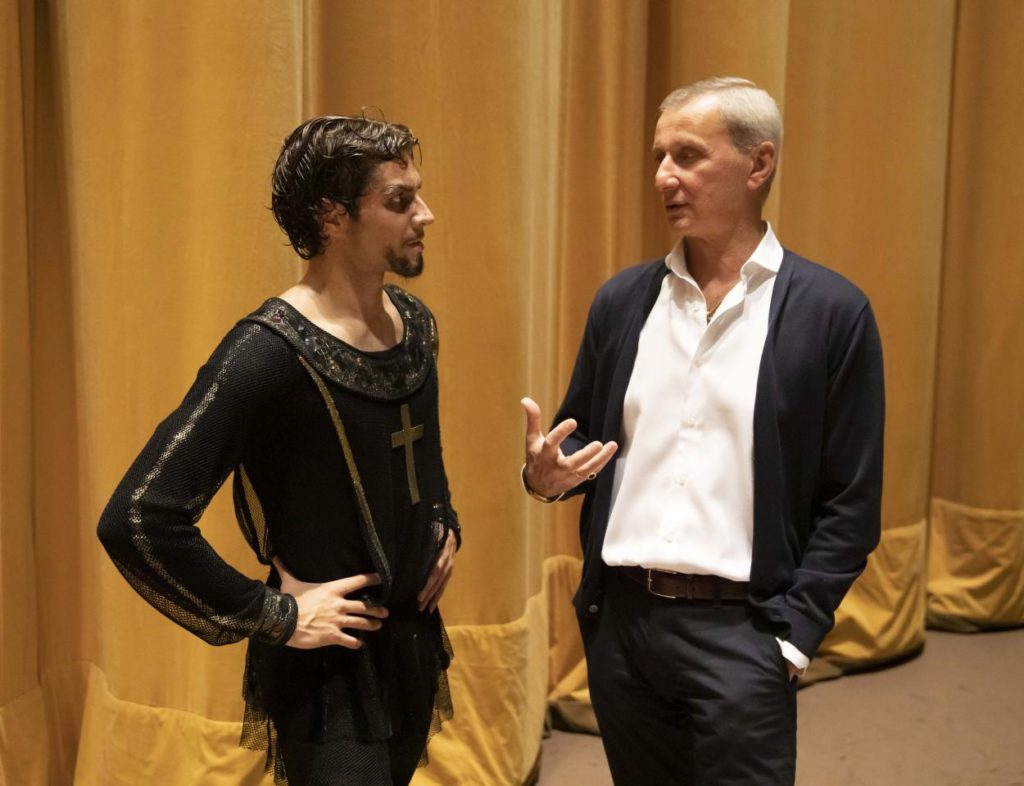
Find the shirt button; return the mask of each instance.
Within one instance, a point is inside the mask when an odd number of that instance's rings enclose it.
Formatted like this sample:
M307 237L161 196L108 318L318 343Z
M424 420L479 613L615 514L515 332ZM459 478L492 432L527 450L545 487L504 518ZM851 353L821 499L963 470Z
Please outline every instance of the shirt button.
M591 614L596 614L599 610L599 606L596 604L591 604L588 608L588 612Z
M687 477L683 476L676 477L674 482L680 487L685 486L687 482Z
M704 363L703 359L698 359L694 362L695 367L700 368L702 367Z

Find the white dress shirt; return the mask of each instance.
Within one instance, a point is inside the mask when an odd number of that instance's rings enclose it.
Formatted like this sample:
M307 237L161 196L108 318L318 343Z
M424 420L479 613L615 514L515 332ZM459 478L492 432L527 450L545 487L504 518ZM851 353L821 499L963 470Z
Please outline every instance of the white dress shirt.
M663 280L660 293L641 331L635 364L625 396L620 451L615 463L612 505L602 552L603 562L614 567L635 565L684 573L715 575L736 581L750 580L753 524L753 413L759 365L767 332L771 295L784 252L769 224L761 241L741 269L740 277L708 322L705 298L688 270L681 241L665 259L670 272ZM783 654L798 667L806 667L807 658L783 641Z

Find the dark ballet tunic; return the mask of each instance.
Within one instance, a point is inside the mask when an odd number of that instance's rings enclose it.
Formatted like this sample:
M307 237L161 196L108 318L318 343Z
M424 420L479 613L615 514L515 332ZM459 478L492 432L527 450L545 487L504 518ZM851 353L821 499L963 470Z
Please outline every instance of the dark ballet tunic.
M411 295L390 284L385 290L403 318L404 334L398 346L378 354L358 351L315 326L284 301L275 298L235 325L205 364L181 405L159 426L118 487L99 521L99 535L115 564L139 593L164 614L214 645L250 638L243 689L246 705L242 745L266 749L278 782L285 780L276 737L317 744L338 740L384 741L406 729L421 729L427 713L431 735L452 712L445 674L451 653L438 613L418 612L415 596L422 589L450 529L460 535L443 466L439 429L435 323L428 309ZM283 646L295 629L295 599L276 590L280 579L272 568L266 583L250 579L223 561L194 526L214 494L233 471L235 510L244 535L263 565L276 555L300 581L321 582L376 571L383 581L360 596L388 607L390 614L380 631L360 634L366 645L357 651L335 646L303 651Z

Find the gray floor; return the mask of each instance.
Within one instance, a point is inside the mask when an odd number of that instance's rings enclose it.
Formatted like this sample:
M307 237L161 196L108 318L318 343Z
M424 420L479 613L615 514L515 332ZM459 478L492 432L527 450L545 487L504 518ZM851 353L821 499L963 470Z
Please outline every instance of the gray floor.
M1024 629L975 635L929 632L925 650L919 657L894 667L813 685L798 693L798 786L1024 786ZM612 786L598 737L556 732L544 742L539 786Z

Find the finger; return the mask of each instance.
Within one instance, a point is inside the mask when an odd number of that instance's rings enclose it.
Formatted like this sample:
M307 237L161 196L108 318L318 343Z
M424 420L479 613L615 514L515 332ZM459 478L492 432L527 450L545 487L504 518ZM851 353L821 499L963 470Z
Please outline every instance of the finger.
M278 573L282 578L290 581L294 581L294 576L286 569L282 560L277 556L272 557L272 563Z
M579 473L582 466L599 454L603 447L603 443L596 441L585 446L570 456L564 458L559 462L560 468L566 471L574 473Z
M418 597L418 603L417 605L418 611L422 612L427 609L434 596L433 590L420 599Z
M441 572L436 565L430 575L427 582L417 596L418 607L421 612L429 600L433 595L442 578Z
M386 607L380 606L369 605L361 601L345 601L339 607L339 613L352 614L383 619L389 617L389 612Z
M381 580L378 573L369 573L367 574L359 574L341 579L339 579L331 583L335 585L338 592L343 595L346 595L363 588L380 584Z
M452 570L450 565L441 569L438 574L437 579L433 584L429 591L424 593L425 596L421 605L421 612L425 606L432 606L431 610L436 607L452 575Z
M449 531L449 537L442 552L430 574L424 587L417 596L420 611L422 611L436 591L439 585L447 581L450 576L454 559L455 548L454 539Z
M524 397L520 402L526 414L526 439L528 445L533 442L543 437L541 426L541 411L539 405L529 397Z
M454 552L447 550L442 554L438 560L437 567L443 576L451 572L454 560Z
M428 595L433 587L439 579L439 570L436 565L431 571L425 583L417 595L417 599L421 601L424 597Z
M563 421L553 428L544 439L544 450L549 453L556 451L565 439L577 429L577 423L574 419L570 418Z
M339 629L334 637L333 636L332 642L346 648L356 650L362 648L363 644L362 640L360 639L345 633Z
M429 608L430 613L432 613L436 610L443 595L446 590L448 582L450 578L450 573L444 580L436 593L431 600Z
M617 450L617 443L613 442L609 442L604 444L598 452L591 458L575 468L575 472L580 476L587 479L591 479L591 475L595 476L600 473L615 454Z
M431 612L435 609L440 596L444 583L442 582L435 587L419 606L419 612L427 611Z
M446 555L442 555L433 569L426 585L417 598L420 602L420 610L422 610L436 594L439 588L443 586L449 579L452 571L452 560L450 556Z
M339 629L355 629L371 631L379 630L384 623L379 619L354 615L356 616L342 616L338 624Z
M444 570L448 570L454 559L455 551L454 539L449 538L445 543L439 554L435 567Z

